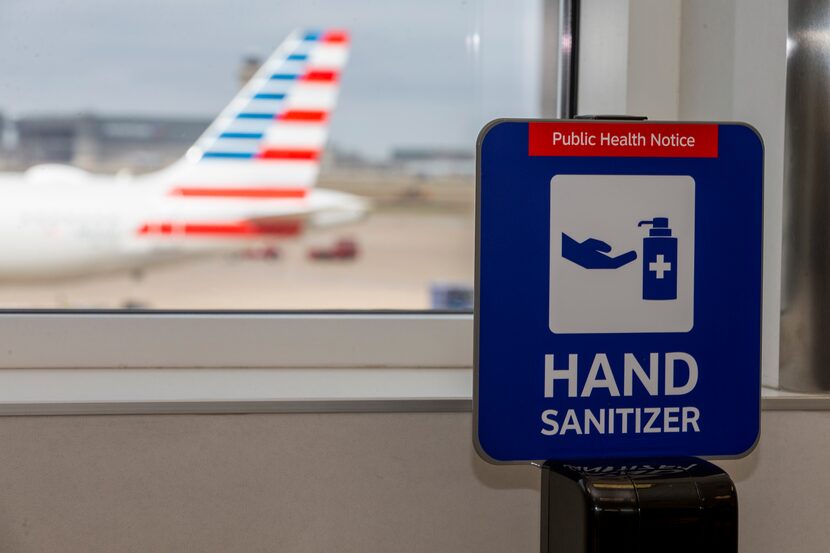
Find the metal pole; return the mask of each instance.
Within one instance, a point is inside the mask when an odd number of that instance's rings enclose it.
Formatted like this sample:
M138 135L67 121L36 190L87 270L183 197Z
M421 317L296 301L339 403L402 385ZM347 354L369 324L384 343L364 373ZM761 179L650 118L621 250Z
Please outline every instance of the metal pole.
M558 95L557 118L574 118L578 112L578 76L579 54L580 18L580 0L560 0L559 29L558 75L557 82Z
M790 0L787 47L787 76L784 181L784 218L782 310L781 327L780 385L785 389L804 392L830 391L830 158L827 147L830 142L830 0Z

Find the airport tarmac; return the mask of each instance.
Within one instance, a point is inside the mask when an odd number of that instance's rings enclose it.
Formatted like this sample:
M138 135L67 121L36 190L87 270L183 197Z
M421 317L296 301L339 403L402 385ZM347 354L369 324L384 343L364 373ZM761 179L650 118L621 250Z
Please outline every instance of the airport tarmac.
M277 259L254 259L239 255L226 255L188 260L148 269L138 278L128 274L105 275L67 281L0 285L0 308L40 308L105 309L135 307L154 309L243 309L247 310L346 309L430 309L430 285L435 282L455 283L472 286L474 276L474 217L471 209L386 206L355 225L308 234L297 240L282 242ZM354 260L312 260L307 256L310 247L331 245L342 236L355 239L360 251Z

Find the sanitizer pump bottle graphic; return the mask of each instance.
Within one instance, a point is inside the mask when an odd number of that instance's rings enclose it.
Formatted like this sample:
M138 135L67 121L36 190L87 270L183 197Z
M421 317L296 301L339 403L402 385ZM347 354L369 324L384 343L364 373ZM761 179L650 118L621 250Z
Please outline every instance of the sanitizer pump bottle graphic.
M652 220L639 221L638 226L650 225L649 235L643 239L643 300L675 300L677 296L677 238L673 237L668 218L664 217L656 217Z

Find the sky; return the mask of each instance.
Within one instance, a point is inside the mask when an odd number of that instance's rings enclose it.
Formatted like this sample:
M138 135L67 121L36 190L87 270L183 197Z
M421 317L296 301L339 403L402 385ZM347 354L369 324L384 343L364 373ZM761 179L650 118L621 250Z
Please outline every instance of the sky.
M10 116L80 113L163 115L212 118L230 101L237 89L237 73L243 56L251 54L267 57L292 29L334 26L349 29L353 40L350 60L343 78L339 105L332 120L331 139L342 149L379 159L397 147L473 148L478 130L494 117L530 117L538 113L539 52L541 23L540 0L108 0L0 0L0 111Z

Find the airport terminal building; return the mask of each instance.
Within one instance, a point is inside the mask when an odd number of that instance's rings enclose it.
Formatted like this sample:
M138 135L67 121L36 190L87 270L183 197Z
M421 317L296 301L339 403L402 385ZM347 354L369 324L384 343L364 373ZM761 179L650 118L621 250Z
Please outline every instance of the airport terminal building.
M166 118L147 116L116 116L93 114L73 115L39 115L25 116L14 122L7 122L15 143L7 152L5 163L7 170L20 170L37 164L54 163L73 165L92 172L113 172L125 169L137 173L151 171L167 165L178 159L209 125L210 119L182 118Z

